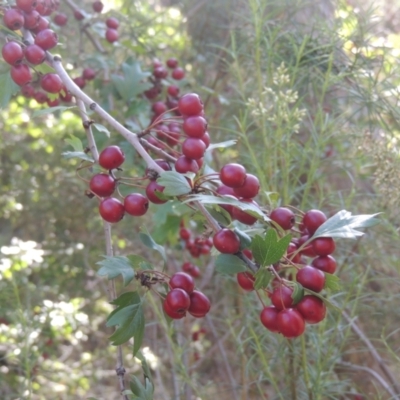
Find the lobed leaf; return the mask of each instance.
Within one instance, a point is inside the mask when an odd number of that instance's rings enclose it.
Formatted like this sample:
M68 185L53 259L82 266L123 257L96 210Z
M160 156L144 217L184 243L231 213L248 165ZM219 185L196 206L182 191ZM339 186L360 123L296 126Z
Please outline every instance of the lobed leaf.
M88 155L84 152L78 151L67 151L60 154L66 159L70 159L77 158L82 160L87 161L94 163L94 160Z
M104 256L105 259L96 263L102 267L97 272L99 276L107 276L108 280L114 279L120 275L122 276L124 286L128 285L134 278L135 272L132 266L130 261L127 257L123 256L113 256L115 257Z
M324 287L325 289L329 289L333 291L339 291L341 290L340 279L338 276L327 273L325 273L325 283Z
M254 285L255 290L257 290L267 288L270 282L273 277L273 274L265 268L261 267L255 274L255 278L256 278Z
M159 252L165 262L167 262L166 253L164 247L156 243L152 237L148 234L141 232L139 235L139 237L142 242L145 246L158 252Z

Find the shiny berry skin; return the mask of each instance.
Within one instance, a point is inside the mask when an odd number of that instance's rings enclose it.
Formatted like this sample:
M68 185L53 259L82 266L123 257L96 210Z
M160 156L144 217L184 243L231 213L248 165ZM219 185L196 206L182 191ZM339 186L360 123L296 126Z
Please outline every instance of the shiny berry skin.
M166 105L163 101L158 101L152 104L152 110L155 114L156 115L160 115L166 112L168 109Z
M173 69L177 67L178 65L178 60L175 58L170 58L168 59L167 59L166 63L167 67Z
M115 42L119 39L119 35L117 30L109 28L106 31L105 36L106 40L110 43L114 43Z
M250 291L254 290L254 286L255 278L253 274L249 272L241 272L237 274L237 281L239 285L242 289L246 291Z
M223 166L220 171L220 179L223 184L229 187L234 188L240 187L244 185L246 179L247 173L246 175L246 170L242 165L235 163L230 163Z
M24 14L24 28L31 30L32 30L38 27L42 17L41 16L36 10L33 10L32 12ZM49 23L48 22L45 28L47 28Z
M295 216L293 212L289 209L284 207L278 207L271 212L269 218L276 223L283 229L285 230L289 230L294 226L295 222Z
M178 272L171 276L169 283L169 286L173 289L178 288L182 289L188 293L189 295L193 292L195 284L193 278L188 273L182 272Z
M325 273L334 274L336 270L336 261L332 256L328 255L329 256L321 256L317 257L313 260L311 264L313 267L318 269Z
M35 38L35 44L41 47L42 49L47 50L54 48L57 45L58 41L58 37L56 33L50 29L45 29L39 32L38 32Z
M165 301L163 303L163 307L165 314L167 314L170 318L175 319L180 319L184 317L186 313L187 312L179 313L173 310L169 304Z
M279 312L277 318L277 327L279 332L284 336L288 338L292 338L297 337L304 333L305 327L305 323L304 319L300 313L296 309L289 308Z
M180 173L186 173L190 172L197 173L199 170L199 166L195 160L187 157L183 155L178 158L175 163L175 170Z
M300 313L303 317L306 323L313 324L318 323L324 319L326 315L326 307L323 301L319 298L315 296L311 295L305 295L302 299L297 305L296 303L296 308Z
M200 139L193 138L189 137L182 144L182 153L187 157L193 159L198 159L202 158L205 152L206 148L206 146L202 140Z
M58 13L54 16L53 20L56 25L61 26L65 26L67 24L68 20L68 16L66 14L62 13Z
M191 236L191 231L189 229L185 228L180 228L179 233L180 238L185 241L189 240Z
M276 308L278 310L289 308L293 305L293 301L292 297L293 289L285 286L281 285L276 288L273 291L270 297L272 303Z
M50 25L48 20L45 18L41 16L40 16L38 24L33 28L31 28L32 33L36 34L46 29L48 29L49 25Z
M321 211L316 209L313 209L308 211L304 214L302 222L303 222L304 226L308 231L312 236L315 232L327 219L326 215Z
M147 211L149 207L149 201L146 197L141 194L137 193L131 193L124 198L124 207L126 212L131 215L136 216L143 216Z
M164 187L160 185L155 181L151 181L147 186L145 191L147 197L152 203L157 204L162 204L167 202L167 200L163 200L158 197L156 193L157 192L163 192L164 188Z
M89 186L91 191L95 194L101 197L107 197L112 195L115 190L116 184L115 180L109 175L104 173L100 173L93 176L90 181Z
M25 12L31 12L37 5L37 0L16 0L16 4L17 8Z
M113 29L118 29L119 25L119 20L113 17L109 17L111 18L107 18L105 22L107 27Z
M20 64L18 65L12 66L10 71L11 77L16 84L20 86L22 86L32 81L32 75L29 67L25 64Z
M125 210L123 205L118 199L114 198L107 198L102 200L99 206L99 212L102 218L106 221L110 223L114 223L118 222L123 218Z
M214 235L213 240L213 244L218 251L224 254L233 254L237 253L240 249L240 241L237 235L232 231L225 228L220 230Z
M108 170L115 169L121 166L125 160L125 156L123 152L119 146L112 145L107 147L100 153L99 158L99 165L103 168Z
M102 12L104 6L102 2L97 0L92 3L92 7L95 12L100 13Z
M245 211L244 211L237 207L233 206L232 209L232 218L237 220L242 223L248 225L252 225L256 222L258 218L253 216ZM241 202L246 203L250 203L258 207L257 203L251 199L240 199Z
M190 294L190 306L188 310L189 313L193 316L198 318L203 317L209 312L211 305L210 301L207 296L202 293L202 292L195 290Z
M3 59L9 64L12 65L16 65L21 64L22 61L24 57L24 53L22 48L18 43L11 41L3 45L2 52Z
M32 44L27 46L24 50L25 57L28 62L33 65L39 65L39 64L43 63L46 57L46 52L39 46L35 44Z
M200 98L197 94L193 93L183 95L179 100L178 103L178 110L181 114L185 116L189 116L200 115L203 111L203 104Z
M314 253L318 256L327 256L333 253L334 252L336 247L334 239L329 237L320 237L315 239L311 242Z
M83 20L85 17L83 13L79 10L74 10L73 14L74 14L75 19L79 21Z
M301 284L305 288L313 291L318 293L324 288L325 282L325 277L324 273L320 270L313 267L309 265L306 265L297 272L296 277L297 282Z
M170 85L169 87L168 85L167 92L168 94L173 97L177 97L179 94L180 90L178 86L174 85Z
M255 176L251 174L246 174L246 177L244 183L241 187L238 187L234 188L234 193L239 197L247 198L251 198L255 197L258 193L260 188L260 184L258 178Z
M5 11L3 18L4 23L7 28L11 30L17 30L21 29L24 25L24 17L21 11L20 11L16 9L9 9Z
M273 306L268 306L270 307L265 307L262 311L260 315L260 320L263 325L269 330L272 332L276 332L277 333L279 332L277 324L277 318L279 311Z
M185 72L183 68L178 67L172 70L171 77L176 80L182 80L184 78L185 74Z
M83 79L88 80L93 80L95 78L96 74L96 72L91 68L85 68L82 73L82 75Z
M191 272L195 266L193 263L189 262L184 262L182 266L182 270L185 272L186 272L191 275Z
M206 147L207 148L208 148L211 142L211 140L208 132L206 131L202 137L200 139L205 143Z
M47 92L52 93L59 93L63 88L63 84L60 77L56 74L52 73L49 73L42 76L40 82L41 88Z
M200 139L205 133L207 129L207 122L203 117L199 116L190 116L192 117L185 118L182 128L186 135L193 138L198 138Z
M165 299L165 301L170 307L173 311L179 314L185 314L191 304L191 301L189 295L185 290L178 288L169 291Z

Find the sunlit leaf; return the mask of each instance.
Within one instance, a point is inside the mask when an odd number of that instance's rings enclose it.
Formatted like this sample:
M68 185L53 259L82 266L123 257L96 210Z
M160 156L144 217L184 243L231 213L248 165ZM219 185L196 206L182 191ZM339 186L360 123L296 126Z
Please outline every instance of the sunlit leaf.
M123 256L115 256L113 257L105 256L103 260L96 263L102 267L97 272L99 276L107 276L108 280L114 279L120 275L122 276L124 285L125 286L127 285L134 279L135 273L130 261L127 257Z
M47 108L36 110L34 111L32 115L33 118L49 114L51 114L57 111L64 111L75 108L77 107L73 106L56 106L54 107Z
M83 147L82 143L80 139L72 135L69 135L72 137L65 139L65 142L72 146L74 150L78 152L79 151L83 152Z
M101 133L104 133L108 138L110 137L110 133L108 129L104 126L100 124L96 123L92 124L93 129Z
M325 283L324 287L325 289L329 289L333 291L339 291L341 290L340 279L338 276L327 273L325 273Z
M94 160L88 155L84 152L78 151L67 151L69 152L64 152L60 154L66 159L71 159L76 158L91 162L94 162Z
M11 72L6 72L2 74L0 74L0 105L2 109L6 108L8 105L12 96L19 92L20 88L12 79L10 73Z
M237 144L237 140L229 140L223 142L210 144L210 145L207 149L207 151L210 151L217 148L225 148L233 146Z
M304 296L304 288L301 284L297 282L293 282L293 285L291 286L293 289L292 295L291 296L293 300L293 304L297 304Z

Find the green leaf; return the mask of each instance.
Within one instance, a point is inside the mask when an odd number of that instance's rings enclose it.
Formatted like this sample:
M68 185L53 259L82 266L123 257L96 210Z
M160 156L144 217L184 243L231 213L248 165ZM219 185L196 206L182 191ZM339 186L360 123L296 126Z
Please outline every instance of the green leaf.
M128 285L135 277L135 272L132 266L130 261L127 257L123 256L113 256L115 257L104 256L105 259L96 263L102 267L97 272L99 276L107 276L109 280L114 279L120 275L122 276L124 286Z
M237 228L234 228L234 231L239 238L240 240L240 250L242 250L250 247L251 245L252 239L248 234Z
M19 92L20 88L12 79L10 73L11 72L6 72L2 74L0 74L0 88L1 108L3 109L7 107L9 103L12 96Z
M43 109L35 110L32 115L32 118L34 118L45 115L55 113L53 112L59 111L63 111L71 109L76 108L75 106L57 106L55 107L45 108Z
M325 273L325 283L324 287L325 289L329 289L336 292L341 290L340 279L338 276L327 273Z
M213 218L223 225L227 225L226 226L230 224L232 220L230 215L226 210L221 207L217 205L213 207L216 207L217 209L209 207L206 207L208 212L210 213Z
M159 223L155 228L152 233L153 235L153 239L157 242L166 243L167 241L172 244L176 244L179 238L177 234L181 221L182 217L174 215L168 215L164 223Z
M381 213L369 215L360 215L352 216L351 213L345 210L341 210L322 224L314 234L312 238L323 237L349 238L354 239L365 234L363 232L356 230L373 226L379 223L379 219L374 218Z
M227 254L220 254L215 258L215 263L216 271L223 274L234 274L246 271L246 264L242 260L237 257L233 255Z
M94 163L94 160L84 152L78 151L67 151L69 152L64 152L60 154L66 159L70 159L77 158Z
M133 393L136 396L132 398L134 399L141 400L146 400L146 393L145 388L137 377L133 375L132 378L132 380L130 382L130 388Z
M147 360L144 355L140 352L139 351L136 355L136 356L141 362L143 372L145 376L151 380L152 380L152 376Z
M72 137L70 138L65 139L65 142L71 145L75 151L80 152L78 151L83 152L84 149L82 143L80 139L72 135L69 135Z
M279 261L285 253L289 244L291 239L291 235L287 235L280 240L275 230L273 229L269 229L266 234L265 238L263 238L259 235L256 235L253 239L251 247L252 252L255 259L261 266L265 266L273 264Z
M165 262L167 262L166 253L164 247L156 243L150 235L142 232L139 235L139 237L142 242L145 246L158 252L159 252Z
M100 124L96 123L94 123L93 125L92 123L92 128L94 128L94 130L98 132L103 133L109 138L110 137L110 133L108 129L104 126Z
M304 296L304 288L301 284L297 282L293 282L293 285L291 285L293 288L293 292L291 296L293 300L293 304L297 304Z
M192 189L191 189L190 185L185 176L174 171L166 171L162 173L158 179L157 178L157 183L165 187L163 194L167 196L178 196L190 193Z
M210 151L217 148L225 148L233 146L237 144L237 140L235 138L234 140L230 140L218 143L211 144L207 149L207 151Z
M254 285L255 290L257 290L267 288L270 282L273 277L273 274L265 268L261 268L255 273L255 277L256 279Z

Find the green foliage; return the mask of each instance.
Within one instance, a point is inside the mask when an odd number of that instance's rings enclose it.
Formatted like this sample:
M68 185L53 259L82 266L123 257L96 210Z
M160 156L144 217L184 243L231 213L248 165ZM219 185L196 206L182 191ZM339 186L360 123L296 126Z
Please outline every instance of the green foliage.
M191 192L191 188L189 183L185 176L174 171L166 171L161 174L157 181L160 185L165 187L163 194L167 196L180 196Z
M123 280L124 286L126 286L133 280L135 276L135 272L132 266L131 262L132 260L126 257L122 256L116 256L112 257L108 256L104 256L104 260L98 262L97 264L102 267L97 272L99 276L106 276L109 280L114 279L121 275ZM142 257L134 256L138 257L137 264L145 261Z
M246 266L242 260L237 257L233 255L225 254L220 254L215 258L215 263L216 271L223 274L234 274L246 271Z

